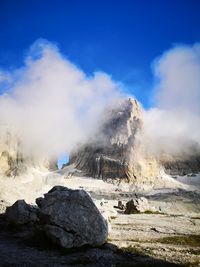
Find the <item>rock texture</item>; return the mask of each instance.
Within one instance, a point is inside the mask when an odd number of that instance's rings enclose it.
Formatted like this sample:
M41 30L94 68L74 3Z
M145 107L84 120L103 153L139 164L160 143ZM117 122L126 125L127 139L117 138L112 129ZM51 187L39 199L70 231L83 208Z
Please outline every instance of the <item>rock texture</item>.
M100 246L106 241L108 233L108 227L107 223L100 213L89 195L86 191L82 190L72 190L65 187L59 186L54 186L43 198L39 198L35 201L39 207L39 215L43 228L47 235L53 242L65 248L80 247L84 245Z
M200 172L200 152L196 155L194 154L193 156L183 157L170 157L163 159L161 159L161 163L164 168L165 172L173 176L179 176L177 175L183 176L189 174L196 174Z
M57 163L55 160L51 160L44 158L37 159L33 157L33 155L27 153L25 154L22 149L20 139L14 134L14 130L10 127L2 126L0 126L0 175L11 177L14 177L19 176L25 174L32 168L43 170L47 169L52 170L56 170L57 168Z
M2 175L11 176L16 176L18 172L18 167L21 167L23 161L21 153L19 151L19 144L20 146L18 139L10 132L13 130L1 126L0 131L0 172Z
M20 225L26 224L29 223L33 223L38 221L37 212L37 208L27 204L24 200L17 200L11 207L7 207L6 212L6 218L8 222L13 224Z
M103 179L114 179L118 178L127 181L134 181L137 179L153 179L158 175L159 167L155 158L147 156L145 153L145 149L140 141L137 137L141 132L143 123L142 118L142 110L138 102L132 99L124 100L116 107L105 112L105 122L93 142L90 141L90 143L83 146L72 154L70 158L70 164L74 164L78 170L82 170L85 175Z
M197 151L190 156L186 155L179 155L179 157L166 155L155 155L151 153L145 145L143 138L143 113L142 109L137 101L133 99L127 99L129 100L124 100L116 107L105 111L103 125L93 139L80 147L70 155L70 160L69 164L73 164L78 170L81 170L84 175L102 179L117 179L137 184L148 186L153 186L156 178L160 176L161 170L164 170L167 174L174 175L183 175L200 172L200 149L196 148Z

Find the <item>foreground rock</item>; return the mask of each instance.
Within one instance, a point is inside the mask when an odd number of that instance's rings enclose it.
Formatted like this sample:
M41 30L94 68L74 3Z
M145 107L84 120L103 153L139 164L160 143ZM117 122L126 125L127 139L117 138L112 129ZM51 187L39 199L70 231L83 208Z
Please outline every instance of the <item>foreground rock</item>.
M7 207L6 212L6 218L9 223L15 224L17 225L21 225L29 223L34 223L38 221L37 212L37 208L27 204L24 200L17 200L11 207Z
M67 250L62 250L54 246L41 234L33 235L28 238L26 234L21 234L23 230L30 229L29 225L27 227L14 227L11 232L11 227L7 225L4 215L0 216L0 236L1 266L57 266L69 266L106 267L115 266L119 267L132 266L149 266L153 267L160 266L200 266L200 247L197 242L199 240L200 218L200 193L183 191L169 192L167 189L166 193L156 193L147 196L149 205L155 206L157 210L162 206L164 212L168 211L169 214L138 214L124 215L120 209L117 217L110 222L112 230L109 235L109 243L97 248L87 247L79 249ZM130 199L135 197L135 193L126 194L119 191L107 192L107 196L103 191L95 192L90 191L95 202L103 203L102 207L108 204L117 205L117 201L123 201L118 205L120 207ZM113 194L115 194L115 198L113 200ZM179 207L184 207L184 209L179 209ZM182 241L187 240L187 242L182 243ZM196 243L192 242L196 239ZM173 244L170 240L174 240Z
M72 190L65 187L59 186L54 186L43 198L39 198L35 201L39 207L39 216L45 232L50 239L55 243L65 248L80 247L84 245L100 246L106 242L108 233L108 228L107 223L98 210L88 193L83 190Z

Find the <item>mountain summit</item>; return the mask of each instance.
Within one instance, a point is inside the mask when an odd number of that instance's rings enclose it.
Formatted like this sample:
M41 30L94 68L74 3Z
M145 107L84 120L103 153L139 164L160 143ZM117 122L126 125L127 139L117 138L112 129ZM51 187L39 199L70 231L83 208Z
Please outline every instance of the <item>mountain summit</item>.
M200 152L193 155L180 155L178 156L162 154L156 155L150 152L144 141L144 131L143 110L137 100L129 98L130 99L123 100L115 107L105 111L103 123L98 132L88 143L84 144L71 154L69 164L74 164L77 169L82 171L84 175L102 179L118 179L135 183L153 183L158 176L162 172L173 175L183 175L200 172Z

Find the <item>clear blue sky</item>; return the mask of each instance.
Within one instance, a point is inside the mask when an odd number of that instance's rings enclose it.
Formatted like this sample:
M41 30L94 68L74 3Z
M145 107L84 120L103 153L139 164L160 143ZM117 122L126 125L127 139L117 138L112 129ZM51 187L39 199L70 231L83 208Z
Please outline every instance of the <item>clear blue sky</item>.
M25 53L32 43L39 38L43 38L57 43L62 53L79 66L87 73L91 73L96 70L102 70L112 75L113 78L124 82L131 92L147 107L149 106L149 97L151 93L152 83L152 74L151 65L153 60L175 44L179 43L190 44L200 41L200 0L47 0L0 0L0 68L13 68L22 65Z

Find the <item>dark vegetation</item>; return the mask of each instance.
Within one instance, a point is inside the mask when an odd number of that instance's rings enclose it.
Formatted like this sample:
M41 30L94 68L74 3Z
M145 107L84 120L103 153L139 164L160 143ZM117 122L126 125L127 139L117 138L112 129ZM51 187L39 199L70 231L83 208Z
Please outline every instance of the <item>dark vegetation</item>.
M184 236L170 236L161 238L156 240L156 242L163 243L163 244L167 244L180 245L184 246L199 247L200 249L200 235L186 235Z

